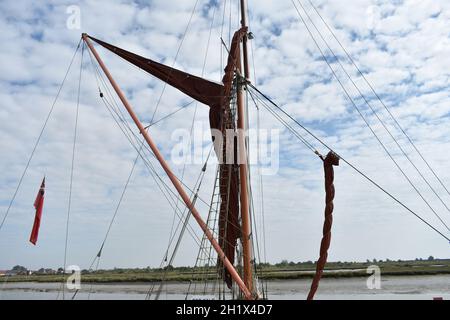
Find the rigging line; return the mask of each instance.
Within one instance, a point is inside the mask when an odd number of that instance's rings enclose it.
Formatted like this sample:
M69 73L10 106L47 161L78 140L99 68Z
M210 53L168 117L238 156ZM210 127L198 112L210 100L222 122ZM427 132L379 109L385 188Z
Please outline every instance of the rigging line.
M433 187L419 169L414 163L411 159L386 125L380 117L377 111L375 110L366 97L361 91L338 58L313 21L299 0L298 1L304 12L315 29L340 66L359 94L383 127L385 130L395 143L401 152L406 158L411 165L412 165L419 175L446 209L450 212L449 208Z
M212 32L213 26L215 19L216 7L214 4L213 9L213 13L210 25L209 33L205 51L204 59L202 67L201 77L203 77L205 72L208 54L209 52L210 43ZM192 139L192 135L198 108L198 101L196 101L192 120L190 129L189 144L189 152L191 152ZM169 240L172 235L174 225L175 221L175 214L174 214L169 238ZM182 181L184 178L186 167L186 162L184 162L181 177ZM178 208L179 204L179 202L177 199L176 207Z
M325 61L343 90L345 94L354 107L357 111L359 115L366 125L370 130L380 145L384 150L407 181L413 188L415 191L433 213L445 227L449 232L450 229L444 221L425 198L398 163L381 140L367 120L350 95L328 60L320 47L317 42L303 17L295 4L294 0L291 0L301 20L305 26L312 39L316 45Z
M79 76L76 107L75 118L74 131L72 153L70 176L69 193L68 202L67 215L65 236L64 259L63 281L64 283L67 263L68 239L69 235L69 231L70 215L72 203L73 180L76 149L76 145L78 133L78 122L79 116L80 96L83 65L84 52L85 46L83 42L81 51L81 55ZM65 301L65 285L63 285L62 298Z
M106 93L110 98L112 102L110 105L112 110L116 113L118 117L124 125L129 127L129 126L125 119L125 116L115 96L108 85L108 82L104 78L102 73L100 70L98 65L92 55L89 49L88 51L91 61L91 67L94 69L93 72L95 76L100 96L103 94L100 87L100 82L102 83L106 91Z
M349 60L367 84L376 97L380 102L386 110L394 122L410 143L432 173L439 183L447 193L449 196L450 194L448 189L431 166L417 147L416 145L400 124L387 105L384 102L379 95L375 90L373 86L364 74L351 56L345 48L334 32L311 1L312 0L308 0L310 4L330 32L341 48L342 48Z
M183 110L195 102L195 100L193 100L188 103L185 104L176 110L161 118L157 120L145 127L145 129L147 129L157 124L162 121L163 121L179 112L179 111Z
M170 262L166 265L171 265L180 244L181 238L183 235L184 231L183 229L180 233L175 249L174 248ZM195 185L198 183L197 191L194 197L194 203L197 198L198 193L200 189L201 184L205 175L205 171L202 170L201 176L199 176ZM203 245L205 238L203 237L201 241L199 253L198 255L205 254L207 253L207 248L204 248ZM213 149L212 145L207 158L203 168L206 170L206 166L211 155ZM156 300L159 298L163 284L162 282L161 282L155 298ZM155 285L155 283L147 294L147 299L150 299L151 295L153 292ZM181 219L175 231L175 233L171 241L172 242L178 229L181 222ZM230 242L225 239L224 238L224 242L230 246ZM165 281L166 273L165 271L162 281ZM189 218L189 215L186 215L185 224ZM197 256L196 266L199 259ZM161 266L164 264L161 262ZM189 210L188 214L191 212ZM209 250L211 251L211 246ZM195 266L193 271L195 271ZM208 254L211 255L211 252ZM231 225L235 226L234 224ZM183 215L184 218L184 212ZM184 225L183 228L184 230Z
M136 145L138 143L142 145L143 141L139 141L138 137L133 133L131 129L123 119L121 118L122 126L119 121L115 118L114 113L120 118L120 116L111 104L104 97L102 100L110 114L113 118L118 126L129 141L135 150L138 151L138 156L140 156L156 183L158 187L165 197L169 204L173 207L172 202L176 202L174 200L170 201L168 197L172 198L170 192L174 193L160 177L157 173L151 162L142 155L141 150L138 149ZM168 195L163 191L158 181L155 177L155 174L163 185L168 193ZM136 141L134 142L129 133L126 132L127 128L130 131Z
M229 3L229 15L228 32L228 43L231 44L231 38L232 22L232 1L230 0Z
M94 282L91 282L91 283L88 295L88 300L90 300L90 297L92 293L93 289ZM99 266L100 260L100 256L97 261L96 267L95 269L95 273L97 273ZM89 270L92 270L92 264L91 267L90 266Z
M256 224L257 222L255 211L254 201L253 196L253 190L250 182L248 185L248 190L250 199L249 203L250 221L250 230L251 234L255 233L256 251L254 246L252 246L253 263L253 267L256 275L257 275L258 269L256 261L258 259L259 264L261 261L261 255L259 242L258 229ZM247 107L245 111L246 111L246 115L245 119L246 123L246 127L249 128L250 127L249 122L249 107L248 109L249 101L249 94L247 90L245 95L246 99L245 103ZM250 160L250 156L249 152L246 152L246 162L248 170L247 171L248 181L251 182L252 176L251 171ZM245 142L248 150L250 150L250 137L246 135Z
M267 263L266 238L265 225L264 195L264 191L263 180L262 176L261 163L260 136L259 131L260 133L260 111L259 107L255 104L257 115L257 147L258 171L259 181L260 203L260 208L261 220L263 236L263 259L264 263ZM267 293L267 281L263 281L263 294L266 295ZM261 266L261 274L263 274L262 270L263 268Z
M121 110L117 102L114 98L114 96L111 92L97 65L94 61L95 61L92 56L92 55L89 49L88 51L91 63L91 70L95 77L100 97L103 98L103 92L102 92L100 83L102 83L105 89L106 93L111 99L114 103L115 104L111 103L109 105L114 112L124 125L126 125L126 123L124 115L121 111ZM126 137L130 140L129 133L127 132L122 131ZM107 105L107 108L111 115L111 112ZM105 101L102 102L106 105Z
M111 106L113 110L130 133L138 142L141 141L129 126L128 122L127 122L117 114L117 110ZM155 158L155 156L148 146L144 143L144 148L151 156ZM191 192L193 192L193 190L177 177L175 176L185 188ZM205 201L205 200L200 197L198 199L203 203L208 206L210 205ZM145 157L141 156L141 157L144 161L144 162L148 161ZM161 182L167 187L167 184L160 178ZM173 191L169 188L170 192L171 192L177 196ZM99 72L97 67L97 70L101 78L101 73ZM130 139L129 137L129 140L133 147L133 144ZM129 136L125 133L123 134L127 137ZM107 87L106 83L104 85ZM138 150L136 147L134 149ZM156 172L154 168L152 169Z
M168 194L172 201L171 201L165 196L167 201L168 201L172 208L173 209L175 209L175 200L173 200L173 197L177 197L178 195L173 191L169 188L169 187L162 179L156 171L156 170L150 161L141 155L142 160L143 159L144 163L157 184L159 188L160 186L157 180L159 180ZM131 140L130 142L135 149L138 150L135 144ZM179 215L180 210L179 208L177 211L177 215ZM192 227L190 226L189 226L193 233L195 234ZM165 195L164 191L160 188L161 192ZM138 137L134 136L137 141ZM158 179L155 178L155 174L156 176ZM198 241L198 236L197 239Z
M166 183L165 183L157 172L152 163L146 158L141 153L136 145L136 143L131 140L129 140L130 143L135 150L138 151L138 155L140 156L149 172L156 183L158 187L165 197L172 209L174 209L174 205L175 201L173 199L174 195L176 198L178 195L174 193ZM116 122L116 123L121 129L123 133L124 131L122 130L126 130L121 127L119 122L114 117L112 113L111 114ZM164 192L160 185L160 183L161 183L166 191L167 192ZM190 225L190 229L191 228L193 233L196 234L195 233ZM133 137L137 140L138 138L135 136ZM127 138L129 137L125 134ZM195 238L194 234L192 236Z
M310 150L314 153L317 154L317 152L315 148L302 136L279 115L272 110L272 109L267 107L259 97L255 97L258 101L262 102L263 107L270 113L293 134ZM255 98L250 90L249 91L250 95L254 103L257 105L257 103L255 100Z
M183 237L188 223L191 215L191 210L187 210L185 217L185 221L184 222L176 243L171 255L169 262L168 261L167 266L171 266L174 260L177 253ZM196 193L192 195L192 202L194 206L204 177L206 172L207 165L211 152L213 148L211 148L200 175L197 180L196 186L198 182ZM155 300L158 300L166 278L167 274L168 268L164 272L162 280L156 294ZM177 230L178 228L180 226L177 226ZM167 252L166 255L167 258ZM169 246L168 249L169 251Z
M30 164L44 132L57 101L59 97L68 75L76 55L80 47L81 39L80 39L78 44L72 57L63 79L61 85L60 85L54 100L49 111L36 141L18 183L13 195L10 201L7 209L0 225L0 230L1 230L10 212L10 210L14 202Z
M171 191L167 186L161 179L156 172L153 167L151 169L150 167L146 160L141 156L142 159L144 159L144 162L149 170L150 173L154 179L158 186L158 187L165 197L169 204L174 210L174 204L171 203L176 201L172 200L172 202L169 199L165 192L162 189L154 175L157 175L166 189L167 192L169 192L169 197L172 197L170 193ZM199 240L193 229L191 225L188 226L188 231L191 236L198 245L199 241ZM178 211L176 211L177 214L180 220L183 220L182 216L179 215ZM136 145L135 147L134 145L135 149L137 149ZM116 123L118 124L117 120ZM94 260L95 262L95 257Z
M105 97L103 100L102 100L118 126L133 146L137 151L137 148L134 143L130 140L130 136L126 134L124 130L118 121L114 116L110 108L114 109L111 104L109 108L108 106L109 103ZM152 168L149 168L144 158L144 163L145 163L150 171L158 186L165 196L169 203L170 204L171 204L164 192L159 185L158 181L155 179L152 173ZM142 140L140 149L138 151L138 157L140 156L142 157L141 153L143 141ZM188 230L191 235L192 236L193 236L195 241L194 231ZM95 262L96 257L95 257L92 263L90 268L93 268L92 267ZM116 110L114 110L118 118L120 118L120 115L118 115ZM103 243L101 247L100 252L103 247L104 243ZM112 225L113 220L110 225L110 228ZM131 130L128 125L128 128L131 132ZM137 136L134 136L136 139L137 140ZM124 121L121 118L122 122ZM116 215L117 211L116 212L114 216ZM98 80L96 76L97 82ZM118 206L117 209L115 210L118 210ZM190 228L192 229L191 225ZM98 254L97 257L99 257ZM106 241L106 236L105 239Z
M256 241L258 257L258 264L261 265L261 253L259 241L257 222L256 215L256 211L254 203L252 188L250 183L251 204L253 219ZM257 144L257 175L259 179L259 182L261 182L261 170L259 161L260 159L260 141L259 132L260 128L259 117L259 109L254 100L253 97L251 97L255 105L257 112L257 138L256 136ZM255 273L257 274L259 269L256 263L254 265ZM264 232L263 233L262 240L264 246L265 237ZM252 95L247 91L247 101L248 99L248 95ZM264 283L262 289L264 294ZM259 186L261 192L261 183ZM249 175L250 177L250 170ZM260 205L263 206L263 204ZM253 250L254 252L254 247ZM264 227L263 230L264 231Z
M136 141L140 141L140 140L130 127L128 123L118 115L116 110L112 107L113 110L121 120L122 123L124 123L124 126L128 129L131 134L136 140ZM183 186L191 192L193 192L193 190L177 177L176 177L180 182ZM155 158L155 156L148 146L144 144L144 147L148 152L151 156ZM198 199L206 205L208 205L205 200L204 200L200 197ZM148 160L142 157L145 163ZM167 184L163 181L162 181L165 185L167 188ZM126 132L125 134L124 132L125 136L127 136ZM173 193L174 193L171 189L170 191ZM153 171L154 169L156 173L156 171L154 168Z
M191 194L192 200L190 200L196 202L200 188L201 185L203 181L203 179L205 175L207 164L213 148L213 145L212 145L205 163L202 168L202 170L200 174L197 179L196 183L194 185L194 189L197 189L196 190L195 194ZM175 236L182 221L181 219L178 224L173 233L173 236L172 233L169 239L170 239L165 256L166 259L171 246ZM188 211L187 214L188 216L191 212L187 207L185 207L181 217L185 218L186 211ZM183 228L185 228L184 225Z
M208 209L208 214L206 219L206 223L209 228L215 230L215 220L212 220L211 219L211 214L214 209L214 200L216 196L215 191L217 187L217 183L220 170L220 165L217 165L214 178L214 182L213 191L211 197L210 207ZM204 255L201 249L204 248L206 238L203 234L201 242L201 247L197 255L195 264L192 269L192 273L191 278L193 279L201 261L204 261ZM187 292L186 297L191 293L192 281L189 284ZM218 201L215 208L217 214ZM194 283L194 293L197 287ZM214 219L215 219L216 215L215 214Z
M291 120L295 123L323 146L329 150L333 152L344 162L348 165L355 171L384 193L401 206L415 216L438 234L448 241L450 242L450 238L446 236L440 231L415 212L376 182L347 160L340 155L329 146L322 140L314 134L297 120L285 111L273 101L268 97L251 84L247 84L252 88L258 93L266 100L272 105L279 110Z
M150 160L141 155L141 157L151 172L153 171L158 177L158 178L168 191L174 195L176 197L175 198L180 196L172 190L170 188L164 181L157 172ZM130 143L135 149L137 152L138 150L136 143L141 142L141 141L134 132L132 132L131 128L125 123L124 127L126 128L122 130L124 130L128 129L130 131L128 135L125 132L124 135L129 138ZM154 157L154 156L151 150L144 144L144 149L149 152L150 155ZM187 190L189 190L192 194L193 190L188 186L180 181ZM200 197L197 198L202 202L207 205L206 201L204 200ZM135 142L133 142L129 135L130 135L134 138ZM179 178L175 176L178 180ZM109 111L112 112L114 111Z
M225 19L226 8L227 0L224 0L223 10L221 27L220 36L221 40L223 36L223 34ZM221 45L220 56L220 67L219 82L222 78L222 76L224 72L223 61L223 48Z
M97 254L97 256L100 260L102 253L102 251L106 242L118 212L131 179L138 161L140 157L138 154L134 161L129 175L124 186L118 202L115 209L113 216L107 229L107 231L105 235L99 250ZM141 149L142 151L142 146Z
M176 245L171 256L170 261L167 265L168 267L172 264L181 241L185 228L187 222L190 216L190 210L185 218L183 213L184 223L183 228L180 232ZM162 281L159 286L155 300L159 299L160 294L166 277L167 269L166 269L163 276ZM198 177L200 181L197 188L197 193L193 197L194 204L197 198L196 196L198 193L205 174L202 169L202 175ZM202 238L201 243L199 247L199 254L205 254L207 249L203 247L204 238ZM150 299L156 285L154 283L147 293L147 299ZM170 242L172 242L182 220L180 220L174 235ZM160 269L164 262L164 258L160 265ZM212 149L211 147L210 154L211 154Z
M177 50L172 66L172 68L169 73L167 77L167 81L168 80L171 74L176 62L182 46L183 44L188 31L198 3L198 0L196 0L189 19ZM164 81L163 87L151 119L150 124L153 122L155 116L161 101L166 89L167 85L166 81Z
M121 204L127 188L131 179L133 173L140 155L144 141L143 140L140 146L138 154L135 160L134 160L132 168L125 185L124 187L118 203L115 210L114 214L111 220L103 241L97 255L92 262L90 267L91 269L94 263L95 263L95 259L98 258L97 267L98 269L98 265L100 261L103 248L106 242L111 229ZM97 85L98 83L97 74L94 73L96 77ZM99 85L99 90L100 90L100 86ZM92 64L92 60L91 58L91 62Z
M256 69L255 65L254 52L253 41L248 41L250 44L251 54L252 66L254 81L255 84L257 84ZM247 15L248 19L247 20L248 26L248 30L251 30L251 18L249 6L245 6L247 7ZM249 38L248 40L250 40Z
M259 132L260 128L260 111L257 105L255 104L257 115L257 155L258 163L257 172L259 184L259 189L261 201L260 202L260 209L262 229L263 255L263 259L265 263L267 262L266 245L265 222L264 201L264 197L263 180L260 163L259 163L261 155L260 146L260 136ZM249 41L250 43L251 55L253 70L254 83L257 84L254 47L253 45L253 41ZM251 19L250 10L249 6L245 6L247 7L248 27L251 31ZM266 286L264 289L264 281L262 285L263 291L263 295L267 294L267 281L265 281ZM261 272L262 274L262 267Z
M177 60L180 51L187 33L193 17L196 7L198 3L198 0L196 0L188 22L178 48L174 59L173 66L174 66ZM167 84L168 83L164 82L162 91L160 95L158 100L149 125L147 128L153 125L153 121L161 101L165 91ZM179 198L177 196L177 208L178 206L178 200ZM168 76L169 77L171 73L171 71ZM144 144L144 140L143 143L141 144ZM181 179L180 182L182 182ZM175 219L175 214L174 217Z

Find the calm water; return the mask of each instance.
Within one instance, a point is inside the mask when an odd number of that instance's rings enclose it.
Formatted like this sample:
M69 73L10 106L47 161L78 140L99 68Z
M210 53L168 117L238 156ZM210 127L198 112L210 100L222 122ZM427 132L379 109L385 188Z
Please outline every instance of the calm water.
M366 278L328 279L323 279L316 295L316 299L424 299L429 300L435 297L442 297L446 300L450 300L450 275L439 275L435 276L420 276L382 277L381 289L369 290L366 285ZM60 284L50 283L5 283L0 285L0 299L48 299L53 300L57 298ZM144 300L150 287L149 284L130 283L126 284L93 284L90 299L107 299L124 300L131 299ZM269 299L305 299L310 285L310 280L284 280L268 282ZM172 283L167 285L161 295L161 299L184 299L188 284L184 283ZM85 284L76 295L74 299L87 299L91 284ZM72 299L73 292L66 292L66 299Z

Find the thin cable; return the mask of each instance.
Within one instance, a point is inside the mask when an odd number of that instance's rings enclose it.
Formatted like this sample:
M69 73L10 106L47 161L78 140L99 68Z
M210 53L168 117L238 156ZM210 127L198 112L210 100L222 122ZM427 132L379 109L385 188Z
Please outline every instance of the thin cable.
M282 112L286 116L295 123L323 146L329 150L337 154L339 158L376 187L400 205L405 209L415 216L433 230L445 239L450 242L450 238L446 236L432 225L421 217L421 216L404 204L389 192L360 170L347 160L340 155L314 134L297 120L290 115L269 98L250 83L246 85L248 85L259 94L272 105Z
M173 61L172 68L169 73L167 77L168 80L170 76L177 60L179 53L184 42L186 35L188 31L193 17L198 3L198 0L196 0L189 19L182 37L175 56ZM164 83L163 88L158 100L150 122L151 124L153 121L155 116L163 96L165 92L167 86L167 82L165 80Z
M169 262L168 261L167 266L171 266L172 265L180 245L186 229L187 225L192 214L191 210L187 210L186 216L181 230L174 248L171 255ZM212 145L202 170L197 180L196 184L197 186L196 193L192 195L192 203L194 206L199 192L206 172L207 164L213 148L213 145ZM155 300L158 300L164 284L165 279L167 275L168 267L166 269L155 297ZM152 287L151 293L149 289L148 295L149 299L153 289Z
M373 86L360 69L354 60L337 37L333 31L314 5L310 0L308 0L310 4L327 28L331 33L334 38L343 50L351 63L353 64L358 72L367 84L376 97L380 102L386 110L397 126L401 131L426 165L443 188L447 192L448 196L450 193L448 189L432 167L419 150L413 141L400 124L396 118L392 113L389 107L385 104L381 98L375 90Z
M128 134L126 132L122 131L126 137L128 137L129 140L132 145L136 150L137 151L138 150L136 146L134 146L131 137L129 136L131 133L131 135L136 141L140 142L141 140L132 130L127 122L118 115L117 111L113 107L111 112L112 112L116 114L129 132ZM156 159L156 158L152 151L149 147L148 145L144 144L144 148L150 155L151 156ZM179 181L188 191L193 192L193 189L191 188L182 181L176 176L175 176ZM197 199L207 206L209 206L209 205L205 200L200 197ZM144 162L149 164L152 166L150 162L145 157L141 156ZM95 65L100 78L102 78L102 75L97 66ZM177 197L180 195L175 194L169 187L169 191ZM167 184L159 177L159 178L164 185L168 188ZM153 167L152 171L153 170L154 170L156 174L156 171ZM105 82L103 86L107 86Z
M419 169L414 163L397 140L378 114L378 113L372 106L366 97L361 91L338 58L313 21L299 0L298 1L304 12L320 37L332 54L346 75L358 92L360 96L364 101L365 103L370 109L384 129L392 139L403 155L414 168L419 175L422 179L435 195L446 209L450 212L450 209ZM438 217L441 221L447 228L450 231L447 226L442 220L440 216Z
M357 111L359 115L369 129L380 145L394 163L397 168L402 174L407 181L413 188L415 191L428 207L450 233L450 229L448 226L440 216L433 208L430 204L425 198L420 191L411 180L392 155L376 133L354 101L341 81L320 47L311 31L296 5L294 1L295 0L291 0L301 20L305 26L312 39L320 52L324 60L328 66L343 90L346 96L352 104Z
M180 111L184 110L185 109L189 106L195 102L195 100L193 100L188 103L182 106L176 110L161 118L153 122L144 128L147 129L171 117Z
M112 218L109 225L103 241L97 255L100 261L101 254L110 232L122 202L125 194L128 187L133 174L138 161L140 157L139 158L139 154L135 159L132 166L130 173L123 188L121 195L117 204Z
M223 37L223 33L225 21L225 17L227 0L224 0L223 10L221 28L220 35L220 39L224 38ZM221 80L224 72L223 61L223 46L221 46L220 53L220 70L219 77L220 77L219 81Z
M34 155L38 145L44 132L51 115L53 112L57 101L64 85L76 55L80 47L81 39L80 40L73 55L69 65L67 69L62 82L58 90L55 98L48 113L43 126L35 143L29 158L20 178L12 198L9 204L5 214L0 225L0 230L1 230L9 214L11 208L14 202L23 180L25 176Z
M314 153L318 153L317 152L313 145L310 143L301 135L280 116L276 113L270 108L268 108L263 102L263 107L269 112L293 134L310 150ZM249 92L254 104L258 105L251 91L249 91ZM262 102L257 96L256 99L257 99Z
M170 193L172 193L176 196L174 193L161 178L157 173L152 164L145 158L143 156L140 149L135 145L139 142L141 147L143 146L144 140L140 141L136 135L132 131L127 122L123 120L117 112L104 96L102 100L106 107L115 121L116 123L127 138L133 147L138 151L138 155L143 159L144 163L155 181L158 187L165 197L169 204L174 208L172 203L174 200L171 201L168 199L173 197ZM189 233L198 244L199 240L192 228L189 224ZM168 194L161 188L160 183L164 186ZM131 132L131 136L125 132L127 129ZM91 264L91 268L95 262L96 256ZM114 115L115 114L121 121L119 122ZM131 137L132 135L136 141L134 143ZM106 82L102 84L106 87ZM98 68L97 70L98 74L99 72ZM157 182L159 178L160 182ZM176 215L179 215L178 211ZM93 63L93 60L90 61ZM98 75L101 77L101 74ZM125 128L121 127L124 126Z
M257 156L258 162L257 164L259 180L260 204L260 209L262 229L263 237L262 236L263 246L263 259L264 263L267 263L266 237L265 226L264 190L262 175L261 166L261 161L260 138L260 110L253 97L250 92L249 92L254 103L256 108L257 116ZM263 289L263 297L265 298L267 294L267 281L263 281L262 287ZM263 274L262 267L261 268L261 275Z
M216 6L214 6L212 20L210 26L208 38L205 51L204 59L202 67L201 77L203 77L205 71L207 60L210 44L215 15L216 10ZM189 144L189 152L191 151L192 139L192 135L198 108L198 102L196 101L192 120L190 129ZM186 162L184 162L181 176L181 180L185 179L184 178L186 167ZM169 240L172 235L175 220L175 216L174 214L170 233ZM176 208L178 208L179 203L178 199L177 201ZM166 254L165 259L167 259L167 251Z
M72 155L70 176L69 193L67 214L66 227L65 243L64 252L64 260L63 281L64 283L67 263L68 242L69 232L70 215L72 202L73 180L76 149L76 144L77 140L79 112L80 98L81 85L83 65L84 49L84 41L83 43L81 53L80 67L79 76L78 88L77 93L77 99L75 117L74 133L73 140ZM62 298L65 301L65 285L63 285Z

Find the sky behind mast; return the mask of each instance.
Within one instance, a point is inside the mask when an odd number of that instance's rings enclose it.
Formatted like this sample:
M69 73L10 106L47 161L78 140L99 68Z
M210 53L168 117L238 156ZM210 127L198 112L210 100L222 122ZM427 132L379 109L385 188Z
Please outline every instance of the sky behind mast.
M3 45L0 51L0 172L0 219L5 212L82 32L171 66L182 43L174 66L194 74L204 74L206 78L220 81L226 57L219 37L227 43L239 24L237 1L88 1L7 1L0 2L0 38ZM450 149L450 82L450 3L444 0L352 1L312 0L366 76L444 182L449 187L448 153ZM254 38L251 43L252 82L340 153L448 236L446 230L386 155L335 80L290 1L249 0L249 22ZM0 234L0 270L19 264L32 268L61 266L63 262L65 231L80 56L78 55L14 204ZM137 153L116 126L100 99L88 56L85 52L68 251L68 263L87 268L98 251ZM332 244L328 260L402 259L433 256L449 258L448 243L342 163L335 171L336 194ZM272 262L317 260L320 242L324 207L323 172L320 161L262 108L259 112L261 129L280 129L280 166L277 174L263 177L267 261ZM158 266L166 250L174 213L143 164L139 162L106 243L100 268ZM151 119L163 88L160 82L99 47L99 52L145 124ZM446 204L450 205L450 195L439 185L347 59L308 1L302 0L303 5L348 72L417 166L422 171ZM442 219L450 226L450 211L443 206L400 152L332 58L332 66L376 132ZM208 133L208 108L202 104L192 105L149 130L168 159L175 142L171 137L175 129L190 129L195 114L196 128L201 127ZM44 212L38 246L31 246L28 240L34 218L33 201L44 174L47 182ZM166 88L154 119L162 118L190 100L175 90ZM194 265L198 247L187 233L175 261L175 265ZM260 245L262 249L261 202L256 169L253 170L253 190ZM199 195L209 203L214 182L215 165L210 163ZM186 165L185 184L193 186L201 170L202 164ZM70 27L71 7L80 9L80 29ZM316 39L328 58L332 56L310 24ZM257 111L250 105L250 126L256 126ZM174 171L181 177L184 165L172 164ZM185 37L184 33L194 7L195 11ZM199 203L199 209L206 217L207 207ZM200 236L199 228L193 223L193 230ZM211 25L211 41L207 44ZM315 144L322 153L327 151Z

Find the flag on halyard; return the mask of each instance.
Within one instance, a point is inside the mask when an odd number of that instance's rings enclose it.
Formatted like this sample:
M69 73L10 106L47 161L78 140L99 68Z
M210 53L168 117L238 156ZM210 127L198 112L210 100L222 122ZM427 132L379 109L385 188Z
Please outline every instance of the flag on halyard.
M34 203L35 210L36 208L35 218L32 231L30 237L30 242L35 246L38 239L38 237L39 231L42 213L43 206L44 204L45 182L45 177L44 177L40 188Z

